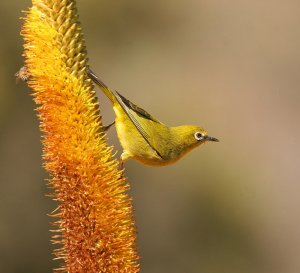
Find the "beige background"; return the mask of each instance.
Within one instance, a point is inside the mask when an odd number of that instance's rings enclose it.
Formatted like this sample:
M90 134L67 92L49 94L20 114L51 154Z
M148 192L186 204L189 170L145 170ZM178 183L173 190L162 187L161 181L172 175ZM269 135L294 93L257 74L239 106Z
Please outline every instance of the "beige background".
M77 1L92 69L109 85L169 125L201 124L222 142L209 144L190 153L175 165L162 168L146 167L135 162L126 163L126 174L130 180L138 231L138 245L143 273L249 273L300 273L299 171L300 155L299 141L300 137L299 117L300 111L300 5L299 1L224 0L148 1L129 0L117 1L87 1ZM0 273L50 272L56 264L51 259L49 213L55 204L45 195L48 191L44 180L49 176L42 170L40 135L30 92L25 84L16 85L13 75L22 64L22 40L19 35L21 11L30 5L29 1L10 0L0 2L1 33L0 58ZM105 123L113 121L113 113L107 99L99 92L101 110ZM119 148L113 127L109 133L109 142Z

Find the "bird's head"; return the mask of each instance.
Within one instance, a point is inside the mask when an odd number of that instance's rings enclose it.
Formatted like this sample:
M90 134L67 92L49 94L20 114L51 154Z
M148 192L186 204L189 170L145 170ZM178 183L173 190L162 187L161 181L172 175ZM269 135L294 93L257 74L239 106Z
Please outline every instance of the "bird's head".
M172 129L173 133L173 137L177 143L179 149L178 151L181 155L185 154L194 148L209 141L217 142L220 141L216 138L208 135L208 134L204 128L198 126L188 125L182 125L184 126L173 127Z

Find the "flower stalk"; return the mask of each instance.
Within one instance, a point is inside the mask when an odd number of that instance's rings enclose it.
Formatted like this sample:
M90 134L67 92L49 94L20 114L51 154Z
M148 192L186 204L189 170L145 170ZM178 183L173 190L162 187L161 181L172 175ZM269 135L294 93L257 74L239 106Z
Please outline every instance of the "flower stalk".
M52 243L61 245L54 253L56 258L64 260L61 267L54 271L60 271L72 273L85 272L91 273L96 272L121 272L135 273L139 271L138 258L136 250L136 233L133 217L132 201L127 194L129 186L123 175L123 170L119 170L118 161L113 158L112 149L106 143L98 104L92 84L86 73L88 65L86 49L81 28L78 22L78 15L75 1L67 0L33 0L31 8L27 13L21 34L25 39L24 50L26 72L29 77L28 84L33 90L33 98L38 105L37 111L40 122L40 128L43 133L43 156L45 169L50 173L51 177L49 184L53 190L52 194L53 199L59 202L58 208L51 215L57 219L54 223L56 227Z

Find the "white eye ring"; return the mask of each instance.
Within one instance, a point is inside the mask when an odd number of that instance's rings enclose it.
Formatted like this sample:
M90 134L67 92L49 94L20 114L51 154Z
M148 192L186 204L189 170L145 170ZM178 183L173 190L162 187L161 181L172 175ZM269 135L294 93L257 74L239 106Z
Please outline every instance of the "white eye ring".
M202 133L198 132L197 131L194 135L195 139L199 141L199 140L203 139L203 137Z

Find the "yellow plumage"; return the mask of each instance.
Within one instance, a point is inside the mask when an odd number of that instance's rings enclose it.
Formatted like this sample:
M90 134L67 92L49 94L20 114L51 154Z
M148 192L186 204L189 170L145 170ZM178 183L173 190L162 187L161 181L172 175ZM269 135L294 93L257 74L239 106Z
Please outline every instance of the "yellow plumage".
M192 149L208 141L218 141L216 138L208 136L206 131L202 127L190 125L186 125L174 127L169 127L164 124L136 105L132 103L120 94L111 90L102 82L101 82L93 72L89 71L89 76L101 89L112 102L114 111L116 116L115 123L119 140L123 149L121 157L122 161L129 159L135 159L147 165L160 166L171 164L175 162Z

